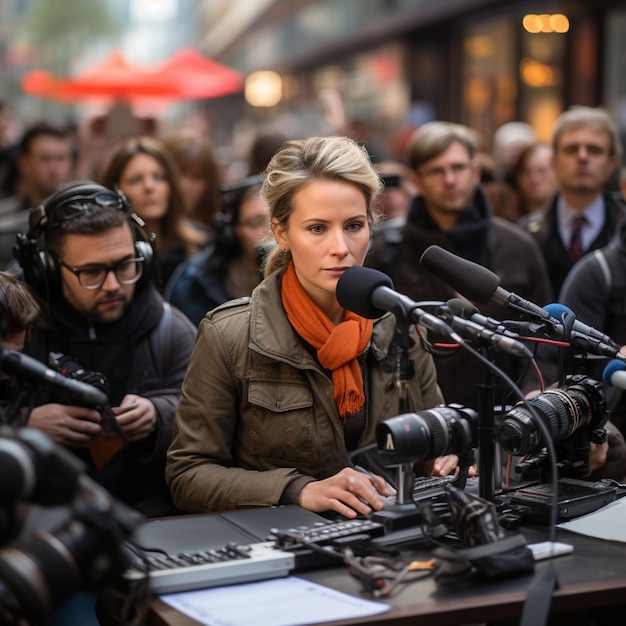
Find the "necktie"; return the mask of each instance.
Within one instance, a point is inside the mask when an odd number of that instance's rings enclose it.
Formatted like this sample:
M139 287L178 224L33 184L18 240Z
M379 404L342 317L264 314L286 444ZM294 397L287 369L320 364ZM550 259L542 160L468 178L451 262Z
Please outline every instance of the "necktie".
M572 234L569 247L569 255L572 261L575 262L583 256L582 237L582 231L587 222L585 215L579 215L574 218L572 222Z

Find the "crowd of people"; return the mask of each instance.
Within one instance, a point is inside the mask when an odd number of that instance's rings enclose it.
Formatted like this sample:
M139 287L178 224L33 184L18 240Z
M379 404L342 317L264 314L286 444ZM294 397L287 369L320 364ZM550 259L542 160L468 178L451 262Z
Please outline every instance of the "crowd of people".
M71 134L46 122L32 126L3 158L0 205L0 304L2 346L23 352L46 364L64 357L95 379L108 396L109 406L86 406L49 385L21 384L2 374L2 415L12 426L37 428L82 459L95 479L117 497L149 517L294 503L316 512L333 511L349 518L381 509L393 489L384 477L352 467L350 454L373 443L377 423L403 412L416 412L448 402L478 408L482 375L470 352L446 350L446 338L412 324L401 346L391 312L372 321L344 308L335 296L338 280L350 266L368 266L388 274L396 290L415 301L445 302L464 296L419 264L423 252L433 244L495 272L502 288L542 307L557 300L566 304L584 321L626 345L626 205L614 185L623 152L616 123L602 108L572 107L557 120L551 144L540 142L526 124L504 127L490 156L472 128L444 121L425 122L411 134L404 162L368 152L368 146L347 136L301 137L264 136L251 148L249 170L238 180L227 180L209 139L197 130L181 129L163 137L135 136L119 141L92 180L75 179L77 155ZM590 444L591 470L621 482L626 476L626 401L615 393L607 443ZM524 360L503 351L489 356L529 395L561 379L554 349L540 347L534 358L544 380ZM420 464L420 471L445 475L457 471L459 459L453 453ZM398 351L406 348L411 374L406 389L396 383ZM504 306L493 302L480 306L483 315L504 320ZM497 400L510 401L504 381L496 380Z

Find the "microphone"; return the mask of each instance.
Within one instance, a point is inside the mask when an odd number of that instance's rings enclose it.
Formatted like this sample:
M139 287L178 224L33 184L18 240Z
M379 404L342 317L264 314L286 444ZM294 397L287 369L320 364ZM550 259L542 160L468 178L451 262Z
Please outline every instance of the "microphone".
M35 359L18 351L6 349L2 349L0 353L0 370L14 375L19 379L40 383L51 384L67 393L70 399L85 406L97 408L108 406L108 398L103 392L96 388L83 382L67 378L47 367Z
M442 307L441 312L444 316L448 324L455 330L463 334L468 334L483 343L491 344L502 350L521 357L532 359L533 355L529 348L517 339L517 335L503 328L503 333L491 331L485 324L476 321L473 314L470 319L464 319L453 314L453 307ZM490 319L480 315L475 316L488 322L489 324ZM463 302L461 299L455 299L459 302ZM470 308L477 309L470 304ZM449 312L444 311L448 308Z
M577 319L575 319L571 327L574 331L588 336L612 347L619 351L619 345L607 335L604 334L600 331L590 326L585 324ZM549 313L548 314L557 320L562 320L564 314L569 314L575 317L574 312L568 307L560 303L551 303L542 308Z
M501 279L497 274L478 264L460 257L436 245L432 245L425 250L421 257L420 262L424 267L443 280L468 299L479 304L485 304L491 300L499 304L515 308L542 320L553 322L549 313L537 305L524 299L519 296L500 287Z
M337 300L341 306L364 317L375 318L380 317L385 311L400 312L412 322L421 323L431 331L442 333L450 337L457 343L462 344L465 340L454 331L459 330L483 341L490 342L503 350L532 359L532 354L522 343L492 332L470 321L466 321L447 313L445 322L436 316L425 312L413 300L393 290L393 283L387 275L374 269L360 266L354 266L347 269L339 279L336 290Z
M580 329L592 329L583 324L572 329L568 336L562 323L556 319L546 310L499 286L500 278L494 273L480 265L462 258L438 246L433 245L426 249L419 262L430 271L445 281L457 291L469 299L481 303L486 303L490 300L522 312L545 323L547 327L547 334L549 338L569 341L574 347L590 351L595 354L621 360L626 359L619 351L619 346L609 338L610 343L603 341L597 337L581 331ZM605 336L596 331L596 335Z
M454 315L458 316L465 320L470 320L490 330L508 337L517 339L519 334L511 331L501 322L493 318L484 316L480 314L479 309L470 302L459 298L451 298L446 304Z
M609 362L603 370L602 379L606 385L626 390L626 363L615 360L610 362Z
M393 283L387 275L377 270L360 266L353 266L344 271L336 286L336 297L341 306L363 317L373 319L380 317L387 311L396 314L400 313L410 321L414 323L421 323L429 330L450 335L456 343L464 342L448 325L437 317L420 309L417 303L405 296L393 290Z

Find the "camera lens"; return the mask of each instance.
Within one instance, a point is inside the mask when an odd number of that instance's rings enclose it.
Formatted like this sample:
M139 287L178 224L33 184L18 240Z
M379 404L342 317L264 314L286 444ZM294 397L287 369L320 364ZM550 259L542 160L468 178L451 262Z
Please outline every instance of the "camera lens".
M437 457L447 454L463 454L476 445L476 437L478 417L475 411L459 405L443 405L438 407L416 413L408 413L380 422L377 426L376 435L379 454L390 464L404 464Z
M583 428L593 429L604 425L608 416L607 401L602 387L599 382L582 375L567 376L564 387L547 391L523 403L519 403L506 413L496 433L496 437L499 443L506 452L513 455L522 456L538 450L544 445L542 433L526 403L532 407L545 425L553 441L558 441L568 438L576 431Z

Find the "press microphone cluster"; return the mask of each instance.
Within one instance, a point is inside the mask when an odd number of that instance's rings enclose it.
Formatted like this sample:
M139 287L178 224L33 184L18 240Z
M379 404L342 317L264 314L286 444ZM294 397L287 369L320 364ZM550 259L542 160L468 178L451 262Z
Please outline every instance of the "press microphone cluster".
M386 312L392 312L396 314L405 316L409 322L422 324L429 330L455 336L455 341L463 341L446 323L437 317L422 310L416 302L394 290L392 281L389 276L377 270L360 266L354 266L347 269L339 279L336 290L337 300L342 307L363 317L371 319L379 318Z
M394 290L392 281L386 274L370 268L355 266L346 270L338 282L336 292L338 302L343 307L364 317L376 319L388 311L406 318L409 322L420 323L429 330L444 334L460 345L464 343L463 335L475 340L482 345L492 345L500 349L525 358L532 358L532 354L528 348L511 333L507 336L493 331L474 321L458 317L446 306L440 307L437 315L428 313L421 309L418 303Z
M438 246L430 246L422 255L420 262L424 267L443 280L465 297L474 302L484 304L490 301L505 306L530 319L540 323L533 328L546 338L557 340L568 341L572 346L598 355L620 360L626 359L619 351L619 346L609 337L596 329L577 320L573 312L562 304L550 304L543 308L538 305L500 287L500 279L498 275L483 266L460 257ZM472 316L473 320L491 329L498 329L501 324L494 320L480 316L481 320Z

